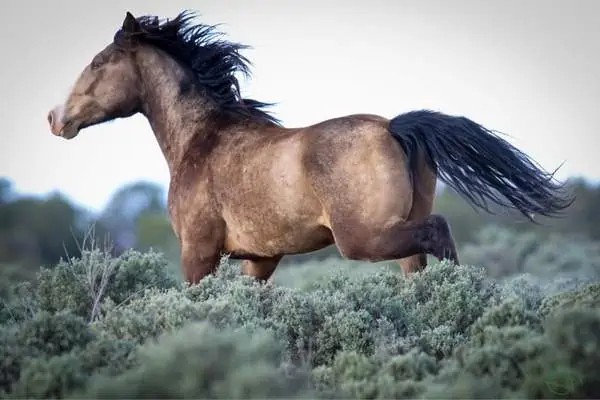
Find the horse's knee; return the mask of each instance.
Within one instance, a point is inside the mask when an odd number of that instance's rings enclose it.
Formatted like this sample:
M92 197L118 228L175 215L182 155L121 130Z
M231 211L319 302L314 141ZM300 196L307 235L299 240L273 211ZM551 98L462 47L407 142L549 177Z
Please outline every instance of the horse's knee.
M448 259L458 265L459 263L458 257L455 244L448 221L442 216L437 214L433 214L426 218L428 228L428 234L424 242L424 247L439 260Z
M438 214L432 214L426 218L426 219L431 227L432 236L432 240L444 240L452 237L449 225L445 217Z

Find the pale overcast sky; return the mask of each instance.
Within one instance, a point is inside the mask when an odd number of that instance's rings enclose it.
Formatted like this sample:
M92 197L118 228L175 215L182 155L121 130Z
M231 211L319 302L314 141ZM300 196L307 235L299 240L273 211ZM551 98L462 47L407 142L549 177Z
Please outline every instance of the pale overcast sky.
M112 38L128 10L136 15L147 14L172 17L185 8L200 11L204 23L220 23L230 39L254 46L244 54L253 62L253 78L242 85L245 96L278 103L273 109L286 126L299 126L350 113L365 112L391 117L413 109L428 108L469 117L487 126L510 134L512 142L536 159L544 168L552 170L565 160L559 178L578 174L599 181L600 165L596 158L600 118L600 0L503 0L325 1L210 0L182 1L74 1L58 0L48 1L3 1L0 40L3 53L0 74L3 128L0 149L0 175L13 180L17 190L38 193L60 190L81 205L99 210L118 187L133 180L146 179L168 185L168 170L147 121L139 116L86 129L73 142L51 136L46 120L48 110L62 100L81 70Z

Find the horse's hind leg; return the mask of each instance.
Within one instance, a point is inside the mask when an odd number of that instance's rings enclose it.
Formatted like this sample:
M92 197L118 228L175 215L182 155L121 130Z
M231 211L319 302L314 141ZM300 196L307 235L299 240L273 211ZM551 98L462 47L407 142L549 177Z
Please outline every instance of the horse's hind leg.
M414 175L416 183L413 186L412 207L408 219L410 221L420 220L430 215L433 209L433 205L435 196L436 178L435 174L430 170L421 159L421 168ZM421 253L403 259L397 260L405 273L410 274L423 270L427 264L427 254Z
M332 226L336 243L343 256L356 260L373 261L396 260L422 254L431 254L440 260L447 259L459 265L459 262L454 241L447 222L443 216L432 214L422 219L410 221L399 221L392 224L387 228L383 229L369 226L347 226L337 230L335 224Z

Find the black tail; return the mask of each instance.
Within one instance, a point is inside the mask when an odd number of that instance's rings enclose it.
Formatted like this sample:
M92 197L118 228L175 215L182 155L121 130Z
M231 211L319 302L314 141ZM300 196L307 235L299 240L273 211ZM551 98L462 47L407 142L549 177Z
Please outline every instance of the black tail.
M574 201L559 193L564 186L554 181L553 175L544 171L522 152L491 131L467 118L451 116L432 111L420 110L399 115L391 120L389 128L390 132L401 144L408 157L411 170L414 174L418 153L424 154L427 162L442 181L466 198L468 202L491 213L487 204L489 200L503 207L515 208L532 221L533 215L556 216ZM508 202L500 197L498 191Z

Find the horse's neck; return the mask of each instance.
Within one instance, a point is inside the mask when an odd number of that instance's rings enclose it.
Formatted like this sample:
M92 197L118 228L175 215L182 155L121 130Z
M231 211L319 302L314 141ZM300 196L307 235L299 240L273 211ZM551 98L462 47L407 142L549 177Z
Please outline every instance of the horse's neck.
M189 144L195 135L200 135L208 129L210 110L208 102L200 96L181 96L180 82L186 79L185 72L176 62L166 55L146 48L137 59L144 88L142 96L142 109L151 126L172 174L180 163Z

